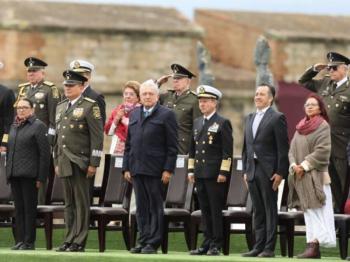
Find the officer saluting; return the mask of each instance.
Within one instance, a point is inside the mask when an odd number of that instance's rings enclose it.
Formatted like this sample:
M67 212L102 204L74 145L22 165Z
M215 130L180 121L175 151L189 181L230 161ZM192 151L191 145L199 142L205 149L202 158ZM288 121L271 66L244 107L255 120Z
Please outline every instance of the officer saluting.
M102 130L100 109L95 101L81 95L87 78L73 71L68 70L63 73L65 79L64 83L64 92L67 99L60 103L57 107L56 115L57 141L55 147L55 165L58 176L62 178L64 189L66 234L64 243L56 251L60 251L83 252L88 234L90 214L89 213L90 206L89 187L91 178L95 175L96 169L99 165L102 153L103 141L103 130Z
M188 167L189 173L188 177L191 182L196 182L199 203L204 221L204 240L200 248L191 251L190 255L219 255L223 240L223 227L222 210L225 204L225 194L230 173L233 153L233 144L232 127L230 121L222 117L216 113L217 104L222 95L220 91L212 86L202 85L197 88L197 93L199 101L199 107L203 115L194 121L191 143L190 145Z
M22 98L27 98L31 100L34 105L35 113L36 117L47 125L48 129L49 140L52 145L53 143L53 138L55 135L55 115L57 103L60 101L60 95L59 91L55 85L51 82L44 80L45 74L44 70L47 65L47 63L37 58L33 57L29 57L25 59L24 64L27 68L27 78L28 82L19 85L19 90L17 100L15 104Z
M157 82L159 86L163 83L166 82L169 77L173 76L173 89L169 90L165 93L160 95L160 103L165 106L171 109L175 112L176 118L178 125L178 146L179 154L188 154L189 148L189 143L194 119L200 116L200 112L198 106L198 102L196 94L190 90L191 79L196 76L184 67L178 64L172 64L171 69L174 74L161 77Z
M317 93L323 98L329 118L329 122L331 129L331 156L329 170L332 182L331 187L335 202L335 212L343 212L344 204L347 198L349 185L348 170L347 155L346 148L348 144L350 136L350 87L349 78L347 77L350 61L347 57L335 52L330 52L327 54L328 64L323 64L319 63L312 66L306 70L299 80L302 85L309 90ZM321 70L327 70L327 74L323 79L313 79Z

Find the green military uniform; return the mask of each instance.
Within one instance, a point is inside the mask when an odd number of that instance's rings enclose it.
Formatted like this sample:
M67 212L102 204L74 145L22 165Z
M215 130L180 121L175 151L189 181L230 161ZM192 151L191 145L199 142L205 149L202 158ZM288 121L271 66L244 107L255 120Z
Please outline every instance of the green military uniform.
M175 113L178 125L178 150L179 154L188 154L189 150L189 144L194 120L201 115L198 105L198 101L197 96L193 91L188 90L179 96L177 96L174 90L169 90L165 93L160 95L160 103L165 106L173 110Z
M302 75L299 81L303 86L313 92L316 92L323 100L325 104L331 129L331 158L330 169L329 169L332 182L331 185L333 195L336 206L336 211L342 211L344 203L346 199L348 190L348 180L347 176L348 170L347 155L346 148L348 144L350 136L350 80L348 79L342 84L336 88L337 83L331 80L329 76L326 75L323 79L318 80L312 79L319 73L311 67Z
M56 144L54 150L55 162L55 166L58 166L58 176L63 179L65 203L65 219L67 232L65 242L70 243L75 243L84 247L88 235L90 202L89 191L90 179L86 177L88 166L98 167L102 153L103 141L103 128L101 122L101 116L99 108L97 104L94 100L81 96L75 103L68 108L69 100L65 100L57 106L56 115L56 125L57 133Z

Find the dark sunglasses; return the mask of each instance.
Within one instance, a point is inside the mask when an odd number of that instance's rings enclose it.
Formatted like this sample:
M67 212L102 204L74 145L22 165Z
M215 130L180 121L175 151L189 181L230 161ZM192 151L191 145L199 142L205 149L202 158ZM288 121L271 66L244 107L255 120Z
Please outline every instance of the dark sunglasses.
M329 71L334 70L332 71L337 71L338 66L337 65L333 65L331 66L327 66L327 70Z

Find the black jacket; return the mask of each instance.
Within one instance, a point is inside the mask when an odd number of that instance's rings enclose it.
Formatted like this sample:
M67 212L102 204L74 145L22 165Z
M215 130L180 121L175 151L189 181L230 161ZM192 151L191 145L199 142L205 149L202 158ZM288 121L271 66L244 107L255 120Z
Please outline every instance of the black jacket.
M154 176L161 176L163 171L173 172L175 168L177 155L177 124L174 111L158 104L154 108L149 116L145 118L143 116L143 107L139 107L132 111L130 118L127 137L123 161L123 171L130 171L132 175L140 174Z
M50 156L50 147L47 135L47 128L45 124L34 116L33 116L20 126L12 124L9 135L9 140L7 148L7 156L6 169L7 179L9 180L14 177L29 178L34 178L38 181L44 182L46 179L49 172Z
M4 86L0 85L0 144L6 146L7 142L7 137L5 137L4 141L2 141L4 133L6 135L7 135L14 117L14 108L13 106L15 102L15 96L13 91Z

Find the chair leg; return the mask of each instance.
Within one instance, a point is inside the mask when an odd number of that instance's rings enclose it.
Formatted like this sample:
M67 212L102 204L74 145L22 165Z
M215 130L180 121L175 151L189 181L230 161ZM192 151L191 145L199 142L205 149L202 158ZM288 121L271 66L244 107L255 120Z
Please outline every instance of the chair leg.
M288 246L288 257L292 258L294 255L294 239L295 225L294 220L290 220L292 221L288 221L286 227L287 242Z
M51 212L44 214L44 226L46 241L46 248L47 250L51 250L52 248L52 243L53 225L53 213Z
M163 230L163 234L161 246L162 252L163 254L167 254L168 252L168 241L169 225L169 221L167 217L165 216L164 215Z
M191 238L190 227L190 223L189 219L186 218L184 221L184 232L186 243L188 250L191 250Z
M137 229L137 224L136 217L135 215L131 215L130 220L130 247L135 247L136 245Z
M223 227L224 225L223 234L224 234L223 239L224 239L223 244L223 254L225 255L229 255L230 243L230 236L231 224L228 222L224 220Z
M284 225L280 225L280 242L281 256L285 257L287 252L286 250L287 250L286 232L286 226Z
M106 223L107 225L106 218L102 215L101 214L98 218L98 229L99 247L99 252L104 252L105 250L105 246L106 228Z
M255 239L253 228L253 225L251 220L247 221L246 220L245 226L246 234L245 232L247 245L248 246L248 250L252 250L254 245Z
M337 223L339 230L339 242L340 256L343 260L344 259L347 257L348 249L348 233L347 222L345 221L338 221Z
M125 244L125 245L128 251L129 249L130 251L130 238L129 229L128 220L128 216L122 218L122 231Z
M199 223L197 223L196 219L191 218L191 248L192 250L196 249L197 245L198 231Z

